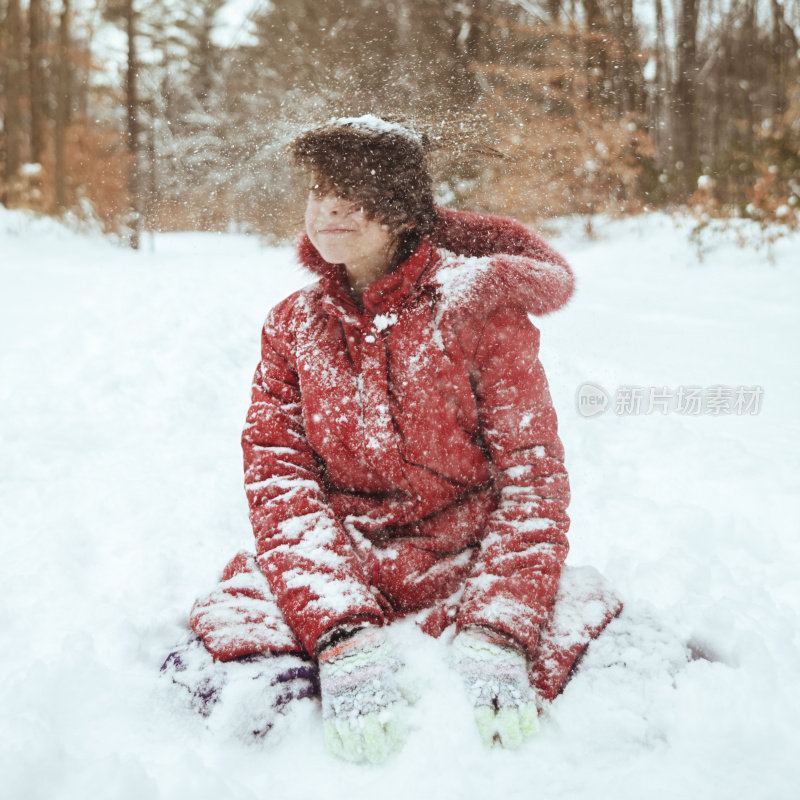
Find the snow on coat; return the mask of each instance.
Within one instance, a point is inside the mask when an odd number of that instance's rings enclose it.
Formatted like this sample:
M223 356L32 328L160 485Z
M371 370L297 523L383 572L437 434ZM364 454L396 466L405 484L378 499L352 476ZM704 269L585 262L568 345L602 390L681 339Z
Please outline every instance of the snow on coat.
M216 656L226 658L269 646L270 638L295 639L312 655L320 635L341 623L383 623L408 612L426 610L423 628L436 635L448 624L485 626L513 638L532 658L555 595L567 550L569 484L546 378L538 357L539 333L527 315L548 313L565 305L573 290L573 275L563 259L523 225L502 218L441 209L439 230L394 272L369 285L360 308L352 299L343 267L325 262L305 235L297 242L300 261L319 276L319 282L286 298L272 310L263 328L261 360L256 370L243 442L246 488L255 538L257 564L270 589L261 593L282 612L281 624L265 623L271 611L232 613L237 602L257 602L256 593L225 586L193 609L192 625ZM240 566L227 570L234 583L248 572ZM251 624L255 636L231 633L234 627ZM618 608L607 602L605 620Z

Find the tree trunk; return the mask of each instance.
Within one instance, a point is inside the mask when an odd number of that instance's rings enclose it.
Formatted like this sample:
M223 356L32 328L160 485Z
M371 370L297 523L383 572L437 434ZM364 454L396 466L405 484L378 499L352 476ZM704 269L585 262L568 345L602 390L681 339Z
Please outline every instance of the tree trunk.
M587 35L585 40L586 54L585 66L587 85L587 99L591 105L606 105L606 99L605 80L607 76L606 54L603 43L600 38L600 32L604 23L598 0L582 0L586 19L586 27Z
M787 49L783 29L785 25L783 7L775 0L771 0L772 30L772 51L773 91L772 116L778 126L783 121L779 119L785 112L787 105L787 86L786 75Z
M729 36L724 31L719 40L720 53L719 64L714 71L715 75L714 86L714 100L712 113L711 138L712 153L716 156L722 150L725 133L725 124L730 114L730 99L728 89L731 60Z
M22 59L21 51L22 29L19 0L8 0L5 27L6 48L4 133L5 137L5 168L4 172L5 186L3 201L5 205L12 205L16 198L16 188L21 161L22 115L20 104L21 97Z
M127 146L129 154L129 167L128 184L130 211L130 245L132 249L139 249L140 241L141 216L139 208L139 148L138 144L139 132L137 81L136 25L134 6L134 0L125 0L125 16L128 45L128 53L126 75L127 135Z
M612 15L614 35L617 40L620 51L613 65L612 77L614 84L614 103L618 114L641 109L641 79L635 56L637 49L637 33L634 21L633 0L622 0L612 6Z
M656 58L655 95L653 111L653 126L657 165L662 171L668 163L672 163L674 159L672 148L672 124L670 104L671 95L669 91L672 81L670 55L666 41L666 32L662 0L655 0L656 32Z
M47 115L45 78L43 64L44 51L43 42L43 17L42 0L30 0L29 9L29 71L30 93L30 160L35 163L41 163L44 148L45 126Z
M751 152L754 146L758 118L757 99L757 84L759 80L757 56L757 25L755 0L748 0L745 10L744 42L745 40L744 56L746 83L745 96L745 118L746 122L745 139L747 149Z
M698 155L697 136L697 46L698 0L681 0L678 27L677 56L677 76L674 93L676 169L678 173L678 191L680 196L684 197L692 191L694 174L697 168Z
M62 8L59 29L58 89L57 94L55 144L55 183L56 207L59 212L63 212L67 206L66 172L65 161L66 139L66 132L69 120L71 100L70 93L70 71L69 56L71 13L70 0L62 0Z

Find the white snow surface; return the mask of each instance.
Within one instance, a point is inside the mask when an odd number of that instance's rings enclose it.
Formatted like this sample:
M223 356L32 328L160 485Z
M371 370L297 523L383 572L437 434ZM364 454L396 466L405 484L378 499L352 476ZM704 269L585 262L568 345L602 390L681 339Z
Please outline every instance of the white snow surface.
M800 340L800 235L785 236L767 251L737 247L725 233L708 240L702 262L688 239L689 225L656 214L619 221L595 220L598 238L587 241L569 220L553 240L576 270L578 291L566 310L539 320L542 356L558 415L573 490L570 564L593 564L616 587L627 608L590 649L578 674L542 717L540 734L515 753L481 747L462 688L447 661L448 638L429 640L408 621L390 629L420 688L406 747L379 767L338 762L323 747L319 704L303 700L281 736L253 742L241 738L234 707L212 726L191 712L158 670L164 658L184 635L192 600L212 589L225 562L239 549L252 549L238 446L263 319L271 305L310 279L294 265L290 249L270 249L243 235L163 234L137 254L24 213L0 210L0 531L0 653L0 773L7 798L194 798L480 798L786 798L798 796L800 736L800 544L798 378L794 348ZM575 391L585 381L613 392L618 386L762 386L761 409L757 415L601 414L586 419L576 411Z

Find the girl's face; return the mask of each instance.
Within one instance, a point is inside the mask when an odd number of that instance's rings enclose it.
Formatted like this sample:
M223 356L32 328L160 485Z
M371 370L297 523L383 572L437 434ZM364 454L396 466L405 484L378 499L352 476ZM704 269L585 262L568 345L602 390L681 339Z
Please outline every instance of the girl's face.
M369 284L391 271L395 245L395 236L388 226L367 216L363 209L355 202L313 189L309 193L305 215L305 227L309 238L324 260L330 263L344 265L352 289L359 297Z

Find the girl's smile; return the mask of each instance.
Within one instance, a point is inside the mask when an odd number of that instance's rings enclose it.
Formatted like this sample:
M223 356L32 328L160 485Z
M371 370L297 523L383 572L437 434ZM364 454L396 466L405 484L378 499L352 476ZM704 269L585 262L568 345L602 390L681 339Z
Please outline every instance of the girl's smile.
M306 231L312 243L323 258L330 263L344 265L351 288L359 296L369 284L391 271L395 237L386 225L368 216L363 209L353 202L330 193L321 195L312 190L309 194L305 215Z

